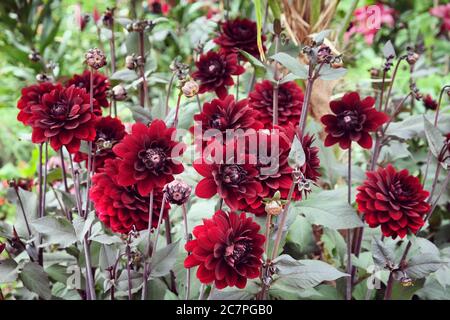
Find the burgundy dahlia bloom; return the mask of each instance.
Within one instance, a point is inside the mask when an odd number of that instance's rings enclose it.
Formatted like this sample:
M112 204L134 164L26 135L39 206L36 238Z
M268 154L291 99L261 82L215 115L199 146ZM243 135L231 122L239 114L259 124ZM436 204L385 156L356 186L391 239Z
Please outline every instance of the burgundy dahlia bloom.
M369 133L377 130L377 128L389 120L388 116L382 112L377 111L374 107L375 99L371 97L367 97L361 101L358 92L345 93L341 100L335 100L330 102L330 108L334 114L330 114L322 116L321 120L325 127L325 132L328 134L325 140L325 146L331 146L338 143L342 149L348 149L353 141L357 142L362 147L368 149L372 147L372 138Z
M426 109L431 110L436 110L438 106L438 105L437 101L432 98L431 95L427 94L429 95L424 96L422 99L423 104Z
M61 84L53 84L49 82L45 82L39 84L33 85L23 88L21 92L21 96L17 104L19 111L17 118L21 122L26 125L31 125L31 119L33 115L33 109L37 108L33 106L41 105L41 99L43 95L50 92L55 89L61 89Z
M108 78L99 72L95 72L93 75L93 96L99 105L104 108L109 107L109 103L107 97L107 93L110 87L109 83ZM68 81L66 85L68 87L74 85L79 88L85 88L88 95L90 91L90 70L86 70L81 74L76 74L70 79ZM101 113L101 109L97 109Z
M143 197L138 193L135 185L125 187L118 185L120 159L107 159L101 172L95 174L92 179L92 186L90 190L90 197L94 204L96 214L101 221L114 232L126 234L134 229L140 231L148 228L149 218L149 197ZM154 189L152 227L157 227L161 208L163 195L161 189ZM163 213L163 217L167 217L170 206L166 201Z
M251 129L258 130L262 128L262 123L257 120L259 112L248 107L248 99L244 99L236 102L233 95L229 95L222 99L214 99L210 102L204 103L201 113L194 115L195 126L201 126L201 130L202 136L208 130L214 129L219 131L223 134L221 142L226 140L226 130L236 130L240 129L244 130ZM190 131L196 132L193 126ZM203 137L205 140L209 140L209 137ZM195 138L202 140L202 137L197 137Z
M113 150L116 155L122 159L119 169L120 174L118 178L118 184L122 186L131 186L136 184L138 192L143 196L147 196L153 189L162 189L166 183L174 180L174 174L182 173L184 169L183 165L174 159L182 154L184 150L184 145L173 140L176 128L167 128L163 120L155 119L148 127L141 123L134 124L130 134L125 136L121 142L114 146Z
M252 55L259 58L259 52L257 44L257 26L255 22L248 19L242 19L238 18L233 20L228 20L220 24L220 31L218 37L214 39L214 42L220 46L226 53L237 53L239 48L240 49ZM262 42L264 42L266 38L262 35Z
M204 177L196 187L195 193L198 197L207 199L217 194L224 199L225 203L233 210L242 210L250 205L255 205L259 195L263 190L262 186L258 179L259 172L256 163L256 159L251 155L246 154L242 156L243 164L235 164L239 161L228 161L209 163L205 160L199 161L195 161L193 165L197 172Z
M57 151L64 145L70 153L76 153L79 149L81 140L89 141L93 141L96 135L95 128L95 122L96 116L90 110L89 96L84 89L77 88L73 85L68 88L64 88L57 86L50 92L43 95L41 99L41 104L31 107L33 114L29 121L32 127L32 139L33 143L40 143L49 141L52 148Z
M410 175L407 169L396 171L393 166L389 164L386 168L380 168L376 171L372 172L367 172L367 178L362 185L357 188L358 192L356 199L358 206L358 210L364 214L366 222L373 228L381 225L383 235L394 239L398 236L402 238L409 233L415 234L424 224L424 217L429 211L430 205L425 201L429 195L428 191L424 190L418 178Z
M299 121L303 103L304 96L300 87L293 81L280 84L278 92L278 125L283 127L288 125L289 122L295 124ZM273 85L269 80L265 80L256 84L254 90L249 95L249 105L254 109L260 111L260 116L259 120L263 123L265 128L271 128L273 121Z
M94 166L95 172L99 172L104 165L106 159L116 158L112 149L114 146L121 141L126 134L125 127L119 119L108 116L107 117L97 118L95 124L96 136L93 145L93 154L95 154L95 162ZM87 154L79 151L74 157L75 162L85 161L89 158Z
M228 92L226 86L230 86L234 85L233 75L239 75L244 73L245 69L239 65L237 54L233 53L227 54L224 52L216 52L210 51L205 54L201 55L199 61L196 62L197 71L192 74L192 77L196 80L200 82L199 93L202 93L210 91L215 91L218 97L222 99L225 98Z
M190 253L184 261L184 267L187 268L198 266L197 273L197 277L202 283L207 284L214 282L217 289L222 289L226 287L231 287L244 288L247 283L247 279L252 279L257 278L260 274L260 268L262 263L263 245L265 241L265 237L258 233L261 227L250 218L247 218L244 212L239 215L234 212L226 212L219 209L211 219L203 219L203 225L196 226L193 230L193 234L196 239L190 241L185 245L185 249Z
M6 246L6 244L4 243L0 243L0 256L2 254Z
M442 5L430 9L430 14L439 18L442 20L441 28L441 32L444 33L448 31L450 31L450 3Z

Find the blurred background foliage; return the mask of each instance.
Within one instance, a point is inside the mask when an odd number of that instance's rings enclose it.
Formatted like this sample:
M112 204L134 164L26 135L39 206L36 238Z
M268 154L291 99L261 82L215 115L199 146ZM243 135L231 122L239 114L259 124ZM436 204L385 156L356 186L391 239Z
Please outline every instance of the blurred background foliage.
M154 19L162 15L150 12L153 1L119 0L96 1L84 0L1 0L0 6L0 103L0 181L20 177L31 178L35 176L36 160L36 148L29 142L30 130L16 121L17 110L16 105L22 87L35 83L36 74L42 71L46 63L55 62L54 77L63 80L84 70L83 59L86 50L97 46L109 52L108 39L112 33L93 18L101 16L108 7L117 7L116 14L117 19L116 34L118 70L124 69L124 58L128 53L136 52L136 39L123 28L130 17ZM450 82L449 69L450 42L448 38L439 34L440 20L429 13L430 8L449 1L423 0L380 1L396 10L395 28L382 27L372 45L368 45L361 35L354 34L348 42L336 44L344 55L345 67L349 70L344 80L339 83L337 94L356 89L365 94L373 94L374 83L369 71L372 67L380 68L384 61L382 49L387 40L391 40L398 55L403 54L407 46L423 48L423 52L414 74L419 88L424 94L431 94L436 100L441 86ZM147 69L151 69L149 80L151 97L154 104L160 104L164 101L166 84L170 76L169 65L177 56L182 61L193 66L196 47L201 43L206 49L214 45L210 39L216 28L220 15L210 20L206 16L224 9L229 4L229 14L233 17L238 16L255 17L253 2L244 0L224 1L200 1L176 0L167 2L172 6L166 15L167 20L162 21L149 35L148 43L150 52ZM328 28L334 30L340 29L347 14L354 5L354 0L336 1L337 6ZM400 95L409 91L409 68L405 63L400 69L393 95ZM34 48L42 57L41 63L33 62L28 58ZM132 119L128 108L120 107L119 112L122 118ZM86 25L80 29L79 15L91 17ZM425 111L420 101L412 104L419 115ZM377 3L375 1L359 0L356 7ZM404 164L414 169L417 163L407 160ZM5 215L6 206L2 206L0 213Z

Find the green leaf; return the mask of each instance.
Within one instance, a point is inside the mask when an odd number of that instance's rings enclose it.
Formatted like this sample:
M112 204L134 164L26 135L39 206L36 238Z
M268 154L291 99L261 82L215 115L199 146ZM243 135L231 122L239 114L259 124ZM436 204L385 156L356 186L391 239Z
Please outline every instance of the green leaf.
M331 30L327 30L329 29L325 30L324 30L317 33L312 36L313 41L318 45L322 44L324 41L326 37L328 37L331 32ZM320 4L319 7L320 9Z
M75 231L72 225L66 218L53 216L47 216L36 220L32 222L32 226L40 233L46 236L46 243L51 244L58 244L64 248L69 246L77 241Z
M72 223L74 227L78 241L81 243L83 239L86 234L90 229L94 220L95 220L95 214L92 210L92 213L91 211L86 219L80 216L77 216L74 218Z
M262 0L254 0L255 12L256 16L257 32L257 44L260 55L261 60L265 61L265 56L262 41L262 35L263 15L264 15L263 8L261 1Z
M27 289L39 295L43 299L47 300L51 299L51 293L48 276L45 272L41 266L36 263L28 262L23 268L20 274L20 278Z
M425 133L428 143L428 145L431 151L435 157L438 157L440 153L444 146L444 137L437 127L436 127L424 116L423 121L424 119L424 123Z
M249 300L255 297L255 295L259 292L261 288L253 281L249 281L244 289L239 289L235 287L228 287L221 290L214 288L209 296L209 300Z
M334 80L338 79L342 77L347 73L347 69L343 68L333 68L328 65L324 65L321 70L319 74L319 78L323 80Z
M150 277L155 278L164 276L170 273L170 271L174 266L179 251L179 247L180 241L177 241L155 252L151 262L151 270Z
M252 55L247 52L240 49L238 49L239 51L247 60L253 67L255 70L256 76L259 77L264 77L267 71L266 67L263 62L262 62L258 59Z
M110 80L117 80L126 82L130 82L136 80L138 77L137 73L135 71L127 69L123 69L117 71L113 74L110 76Z
M18 274L16 261L12 259L7 259L3 260L0 260L0 284L9 283L16 281Z
M379 238L380 237L373 237L372 242L372 248L373 260L376 265L383 269L387 267L386 266L390 265L394 265L395 258L395 254L393 250L389 247L386 246Z
M385 44L383 48L383 53L385 58L391 57L395 57L396 55L395 50L393 46L391 41L389 39Z
M305 163L306 157L301 143L297 136L295 134L294 138L288 158L288 162L291 167L294 168L301 167Z
M20 197L23 208L21 207L14 189L10 188L8 191L8 200L16 205L16 210L15 221L14 226L19 236L23 237L27 239L29 237L24 217L24 213L25 214L30 225L37 217L38 203L37 194L18 188L18 193Z
M431 273L436 271L445 264L440 257L432 253L423 253L425 254L416 255L411 258L407 263L407 268L404 270L407 275L413 279L419 279L427 277Z
M391 124L386 131L386 135L390 136L394 136L406 140L418 137L422 138L426 138L424 126L423 115L416 115L414 116L409 116L404 120L392 123ZM450 127L450 115L446 114L440 114L438 122L438 128L443 131ZM435 114L433 113L428 113L425 117L429 120L434 118Z
M283 52L280 52L270 57L272 59L278 62L288 69L291 72L300 79L307 79L308 77L308 70L307 66L303 64L295 58Z
M268 3L271 11L274 18L275 19L280 19L281 15L280 1L276 0L268 0Z
M295 204L295 211L304 214L310 223L321 225L334 229L349 229L363 226L363 224L353 207L348 204L346 198L346 191L344 187L336 190L325 190L321 191L315 190L308 199L304 200Z
M288 280L299 289L306 289L314 287L325 281L332 281L349 275L338 270L332 266L320 260L296 260L287 254L283 254L274 260L273 262L277 275Z
M146 124L146 125L152 121L152 119L151 112L147 110L147 109L140 106L129 106L128 108L131 110L133 118L136 122L140 122Z

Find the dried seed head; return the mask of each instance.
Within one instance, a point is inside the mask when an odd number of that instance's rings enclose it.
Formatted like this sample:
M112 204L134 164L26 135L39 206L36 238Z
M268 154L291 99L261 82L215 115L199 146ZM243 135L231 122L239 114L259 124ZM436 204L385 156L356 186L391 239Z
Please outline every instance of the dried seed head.
M41 57L39 53L33 48L31 52L28 56L29 60L33 62L39 62L41 59Z
M51 82L52 80L52 78L44 73L41 73L36 75L36 81L40 83L47 82Z
M278 201L272 200L266 204L265 209L266 213L270 215L277 216L283 211L283 208L280 202Z
M126 56L125 60L125 64L126 68L130 69L131 70L135 70L137 66L137 60L135 54L130 55Z
M174 204L181 205L187 202L191 194L192 189L188 184L183 181L179 180L175 180L171 182L167 184L166 184L163 190L167 200L169 203Z
M112 88L112 95L114 100L119 101L123 101L127 99L127 91L125 87L123 85L119 84Z
M412 52L408 52L408 54L406 58L407 62L411 65L414 65L418 60L420 56L416 53L411 51Z
M97 70L101 68L106 65L106 57L104 53L100 49L96 48L91 48L93 49L89 49L85 55L85 60L88 66Z
M103 16L102 17L102 21L103 25L111 29L113 27L114 23L114 14L115 8L107 8Z
M331 63L331 67L335 69L343 67L343 61L341 57L339 56L340 57L335 57Z
M187 80L182 87L182 91L185 96L189 98L193 97L198 93L199 89L199 85L193 80Z

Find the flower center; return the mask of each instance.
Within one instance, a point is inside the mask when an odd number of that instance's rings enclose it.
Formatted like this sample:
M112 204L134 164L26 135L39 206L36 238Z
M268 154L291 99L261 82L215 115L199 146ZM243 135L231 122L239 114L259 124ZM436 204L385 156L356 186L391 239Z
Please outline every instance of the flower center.
M160 170L164 165L166 158L165 152L160 148L148 148L150 149L141 150L138 154L139 159L141 159L141 160L147 169L154 170Z
M230 185L237 186L242 182L245 180L247 172L240 166L238 165L225 165L225 166L222 172L222 181L226 184Z
M213 115L210 121L210 124L211 128L217 129L221 129L222 127L222 121L220 115Z
M363 128L363 123L365 122L366 116L363 114L359 114L358 112L351 110L347 110L338 115L339 125L342 129L348 130L361 131Z
M67 117L68 109L69 109L66 103L62 102L58 102L52 106L50 111L52 116L60 120L62 120L66 118Z
M235 266L251 249L251 245L248 241L242 240L241 240L226 247L224 255L225 256L225 260L230 267L235 267Z

